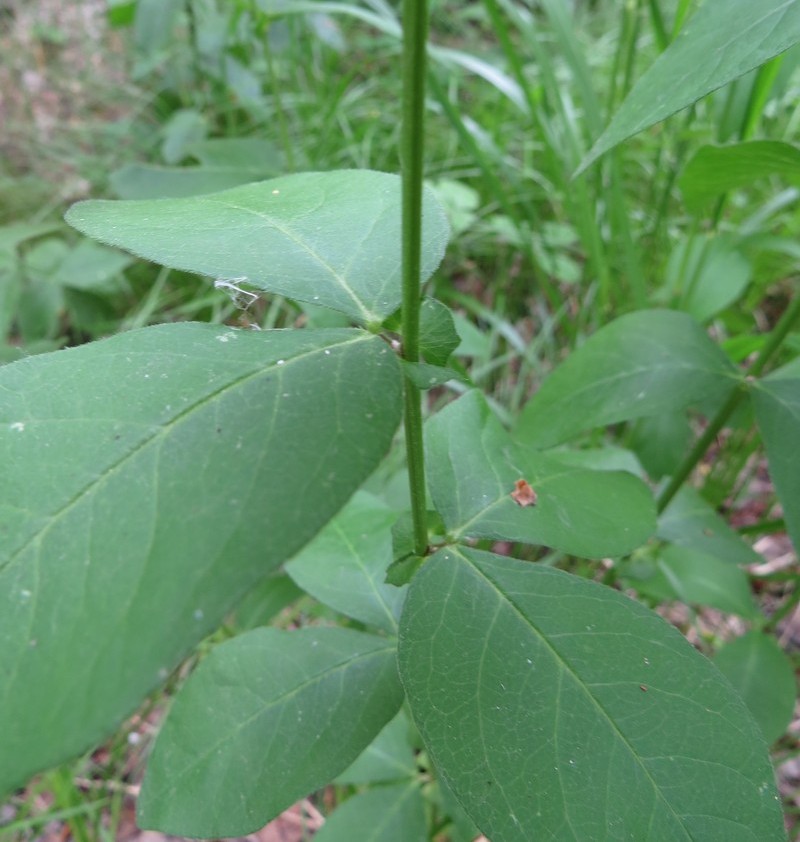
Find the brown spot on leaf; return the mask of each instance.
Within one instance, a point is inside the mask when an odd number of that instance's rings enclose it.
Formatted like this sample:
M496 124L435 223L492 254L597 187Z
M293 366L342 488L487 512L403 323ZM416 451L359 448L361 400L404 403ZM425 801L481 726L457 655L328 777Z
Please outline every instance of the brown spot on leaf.
M537 494L527 481L523 479L516 480L514 491L511 492L511 497L516 503L522 507L532 506L536 505L537 499Z

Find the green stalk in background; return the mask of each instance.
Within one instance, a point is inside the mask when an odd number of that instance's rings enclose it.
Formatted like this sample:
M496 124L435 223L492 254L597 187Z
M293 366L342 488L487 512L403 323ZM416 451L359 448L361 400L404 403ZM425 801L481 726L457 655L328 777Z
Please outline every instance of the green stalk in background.
M768 101L785 56L779 55L760 67L752 80L746 106L740 118L740 125L736 136L739 141L751 140L762 118L764 109ZM728 193L720 196L711 218L711 230L717 230L721 221L723 213L728 201ZM729 89L726 110L731 107L734 100L737 85L742 84L744 80L737 80ZM724 119L719 121L720 128L724 123Z
M428 0L405 0L403 11L403 64L402 121L400 147L402 190L402 318L403 356L408 362L419 362L420 300L420 269L424 159L424 123L427 31L428 25ZM426 500L421 397L420 389L406 377L405 384L405 434L414 535L415 553L423 556L427 550Z
M775 328L748 372L748 380L743 380L726 401L687 455L657 499L657 509L659 513L663 512L704 455L708 448L749 391L749 379L758 377L774 354L780 347L800 314L800 296L796 296Z

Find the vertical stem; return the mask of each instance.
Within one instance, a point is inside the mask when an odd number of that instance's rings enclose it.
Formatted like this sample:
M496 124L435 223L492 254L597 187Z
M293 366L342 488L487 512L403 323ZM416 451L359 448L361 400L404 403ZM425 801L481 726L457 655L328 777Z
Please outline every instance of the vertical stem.
M426 52L428 17L427 0L403 0L403 89L400 151L402 184L402 313L403 357L411 363L419 361L420 279L423 176L424 172L424 131ZM414 535L415 553L423 556L427 550L426 504L421 395L420 389L405 378L405 434Z
M734 390L709 424L703 433L686 456L658 498L656 507L659 514L663 512L704 455L718 434L734 411L747 394L747 386L745 381L741 381Z
M267 38L266 48L267 66L275 111L277 118L278 129L289 172L294 172L296 168L293 147L289 134L286 117L281 95L281 86L275 69L271 46Z
M660 6L659 0L648 0L652 28L659 51L663 52L669 44L670 40L669 36L667 32Z

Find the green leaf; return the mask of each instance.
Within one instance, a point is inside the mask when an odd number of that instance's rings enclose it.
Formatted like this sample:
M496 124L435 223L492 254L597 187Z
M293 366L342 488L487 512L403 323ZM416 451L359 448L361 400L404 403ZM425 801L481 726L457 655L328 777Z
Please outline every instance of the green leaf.
M383 458L400 420L402 380L398 363L380 339L354 330L259 332L185 323L132 331L103 341L0 368L0 463L5 467L0 492L0 709L0 794L23 782L34 772L78 754L105 737L227 613L255 583L300 549L334 515Z
M387 584L397 587L401 587L409 583L416 572L425 561L427 557L417 555L415 549L416 545L415 528L411 510L402 513L392 527L392 554L393 560L387 569L385 580ZM446 533L446 528L439 513L429 509L426 513L426 522L429 546L442 543Z
M401 360L403 370L408 379L420 389L426 390L440 386L452 380L466 381L465 376L452 368L424 363L417 363Z
M460 342L454 352L459 357L471 357L488 361L492 355L492 341L490 336L481 330L466 317L458 313L453 313L454 324L459 335Z
M58 231L62 227L61 223L23 223L17 224L0 226L0 252L14 254L18 246L25 241Z
M663 310L633 312L600 329L551 374L523 410L517 429L518 438L537 447L546 448L563 442L586 430L614 423L676 410L704 400L723 400L736 386L736 369L695 320L686 314Z
M797 693L794 665L773 637L757 631L752 631L722 646L714 656L715 664L741 695L759 725L767 741L771 743L783 735L792 720Z
M578 172L583 171L600 156L621 142L695 102L707 94L761 65L800 41L800 2L795 0L706 0L672 43L638 81L606 129L581 164Z
M415 537L415 526L412 512L408 510L399 515L392 527L392 556L395 561L405 559L414 554L416 542ZM441 517L437 511L430 509L426 511L426 524L429 544L441 543L446 533L446 529Z
M764 739L742 701L716 669L664 620L619 592L554 569L463 548L451 548L435 554L412 581L401 624L399 666L412 713L434 763L474 821L492 842L527 842L532 839L573 840L702 840L706 842L765 842L785 839L779 800Z
M176 19L182 8L182 0L138 0L136 10L134 22L134 33L136 49L147 57L152 59L158 51L165 48L172 37L172 32Z
M307 628L290 632L264 628L253 630L217 647L203 660L176 698L153 749L137 807L138 825L177 835L210 837L243 835L257 830L298 799L325 785L355 759L399 709L403 697L397 674L395 644L385 639L339 628Z
M610 445L598 448L586 448L582 449L560 448L551 452L552 456L562 463L595 471L625 471L641 478L645 474L634 453L623 448Z
M664 412L658 415L638 419L631 427L629 445L638 457L651 479L658 480L665 476L671 476L677 469L684 455L688 450L692 440L692 431L686 414L680 410L676 413Z
M131 25L134 21L137 0L108 0L106 11L106 18L110 26L114 28L123 28Z
M747 576L740 568L714 556L675 545L667 545L659 551L651 575L641 581L633 580L637 589L659 601L678 600L691 605L705 605L752 620L757 620L761 615L754 601Z
M762 563L763 559L704 499L696 490L688 486L683 486L659 518L657 537L683 547L720 559L731 565L749 565Z
M6 339L17 314L17 310L23 287L23 278L17 260L10 254L0 251L0 344L4 343Z
M285 568L297 585L323 603L348 616L395 635L405 592L384 583L387 568L392 560L392 525L398 514L367 492L358 492L348 504Z
M467 814L445 780L438 776L431 797L446 816L450 819L452 823L448 830L449 842L480 842L481 833L472 820Z
M427 363L436 366L446 366L451 355L461 342L456 330L452 312L447 306L435 299L425 297L420 308L420 345L421 351Z
M412 554L394 560L387 569L385 580L386 584L398 587L402 587L408 584L425 561L425 557Z
M281 611L304 596L304 592L299 588L295 584L287 574L280 572L274 572L251 588L243 599L238 603L232 625L239 632L246 631L267 624Z
M365 324L379 323L400 305L400 182L397 176L367 170L296 174L203 196L145 201L94 201L78 203L67 212L66 221L88 235L169 267L195 272L340 311ZM442 259L448 235L447 221L431 189L425 190L421 282L429 277Z
M763 439L768 459L770 475L784 511L784 517L795 548L800 548L800 449L797 445L800 440L800 379L789 379L768 377L755 383L751 393L755 409L757 422Z
M162 157L167 164L177 164L186 157L188 148L192 145L205 139L209 128L207 119L203 114L194 109L179 109L173 113L162 127L161 132L163 139L161 150Z
M335 810L322 827L314 836L315 842L418 842L429 842L425 812L425 806L418 782L413 782L371 789L350 798Z
M480 194L474 188L456 180L443 178L435 181L433 186L447 214L454 235L460 235L470 228L477 220L481 199Z
M700 213L710 201L731 190L751 185L757 180L775 174L779 175L794 184L800 183L800 148L782 141L766 140L756 140L721 146L707 145L700 148L690 159L684 168L678 182L688 209L694 213Z
M800 356L797 357L779 368L774 370L769 373L769 380L772 381L779 379L800 379Z
M752 275L752 265L741 249L737 238L725 235L684 237L671 252L667 267L665 284L658 292L659 299L671 302L701 322L705 322L739 299L746 290Z
M591 558L625 554L646 541L655 528L655 511L651 493L641 481L627 472L584 470L514 442L493 415L481 394L474 390L447 407L427 422L425 429L430 494L452 538L479 537L514 540L551 547L572 554ZM538 498L535 505L520 506L511 496L519 479L529 483Z
M109 283L134 261L130 255L106 247L87 239L82 240L66 255L56 270L52 278L54 282L74 289L92 291L102 291L108 287Z
M253 182L271 175L272 171L256 172L249 168L209 166L177 167L168 167L145 164L128 164L111 173L110 180L112 189L121 199L132 200L191 197L229 189Z
M400 780L414 777L418 773L410 740L411 735L414 730L402 708L395 718L389 722L355 762L336 778L336 784L366 784Z
M55 339L61 331L61 318L64 307L63 291L48 278L30 277L20 290L17 305L17 325L24 344L27 345L42 339Z
M188 147L188 152L203 165L209 167L234 167L277 175L283 167L280 153L273 143L265 139L253 137L226 137L208 139L194 143Z
M420 350L427 365L422 367L430 369L445 367L453 351L457 348L461 341L455 325L455 314L445 305L433 298L423 298L420 307ZM399 308L385 320L383 325L384 329L400 334L402 330L402 313ZM420 388L430 388L429 384L424 384ZM454 373L453 377L461 377Z

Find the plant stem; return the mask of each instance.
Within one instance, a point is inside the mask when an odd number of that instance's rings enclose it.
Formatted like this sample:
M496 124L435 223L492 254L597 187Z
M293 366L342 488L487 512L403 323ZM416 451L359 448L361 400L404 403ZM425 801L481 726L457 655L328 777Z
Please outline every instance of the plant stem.
M755 378L761 374L769 360L782 344L787 335L800 315L800 295L796 295L789 305L749 370L748 375Z
M402 185L402 313L403 357L413 363L419 362L420 280L423 177L424 173L424 127L427 29L428 25L428 0L405 0L403 8L403 90L400 150ZM415 550L419 556L427 552L426 500L421 395L419 388L405 378L405 433Z
M696 442L657 499L657 513L662 513L680 488L702 458L724 425L747 393L747 384L743 379L737 386L709 424L704 432Z
M712 442L751 388L748 381L760 375L769 360L782 343L800 314L800 296L796 296L774 329L748 372L747 378L742 380L726 401L687 455L657 499L657 512L662 513L705 453Z

